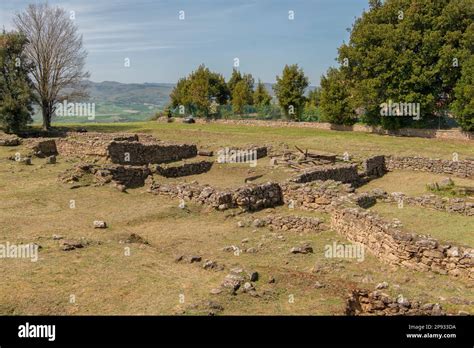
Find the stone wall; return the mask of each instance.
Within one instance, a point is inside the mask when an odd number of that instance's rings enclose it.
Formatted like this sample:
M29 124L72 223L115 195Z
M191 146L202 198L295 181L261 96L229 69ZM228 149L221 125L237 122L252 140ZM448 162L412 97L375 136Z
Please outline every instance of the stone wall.
M386 164L387 170L391 171L400 169L429 172L440 174L448 174L460 177L469 178L474 178L474 161L468 160L451 161L451 160L434 159L421 157L404 157L386 156Z
M33 151L33 155L42 158L54 155L58 155L58 151L56 145L56 143L54 139L41 138L37 138L33 139L28 139L27 144L28 147Z
M232 191L221 191L208 185L199 185L198 183L162 184L156 182L152 182L148 191L155 194L165 195L182 199L194 201L203 204L208 205L219 210L223 210L240 207L244 210L248 210L253 211L282 204L282 196L280 186L275 183L268 183L257 185L247 185Z
M280 185L277 183L268 182L268 183L257 185L247 185L233 191L233 199L236 205L242 209L251 211L258 210L269 207L274 207L283 203L283 199Z
M59 175L59 181L69 184L79 184L79 186L86 186L91 183L95 185L104 185L113 182L117 184L123 185L127 188L131 188L143 186L147 177L152 174L149 168L145 166L125 166L113 164L99 165L85 163L81 163L67 170ZM90 176L90 180L85 180L85 184L81 184L85 177Z
M147 178L151 173L150 169L145 166L129 166L110 164L108 164L103 166L96 170L94 174L98 180L98 182L103 181L103 183L107 183L112 181L118 184L123 185L128 188L134 188L143 186Z
M312 217L308 217L292 215L287 215L285 216L272 214L267 216L260 220L262 224L258 224L257 223L258 227L263 226L267 226L271 230L286 231L298 233L303 232L319 232L323 230L325 226L322 224L322 220Z
M180 144L146 144L139 142L117 141L112 141L107 148L109 158L113 163L120 164L136 165L157 164L178 161L187 158L195 157L197 154L197 149L196 145Z
M0 132L0 146L17 146L21 144L21 138L18 137L18 136L11 134L6 134L2 132Z
M386 172L387 171L385 161L385 156L381 155L377 156L370 157L364 160L362 164L363 170L363 175L370 177L382 177Z
M300 184L288 182L281 185L285 205L292 204L296 208L326 212L330 211L332 209L331 205L332 201L340 197L348 194L354 192L354 188L349 184L343 184L333 180L321 181L319 180L308 183Z
M338 181L345 183L349 183L357 185L360 180L359 175L357 169L357 165L353 164L337 164L335 165L327 165L319 166L315 169L306 171L298 175L291 179L292 182L299 183L304 183L319 180L323 181L327 180L331 180Z
M371 292L364 289L356 289L351 291L346 301L346 305L345 314L350 316L361 315L387 315L391 316L396 315L444 315L446 314L438 304L428 303L422 304L417 301L410 301L402 296L398 296L397 298L393 298L388 295L376 290Z
M474 203L462 198L456 198L440 197L433 194L411 197L399 192L394 192L390 194L384 192L378 195L377 199L387 203L398 203L401 201L405 204L413 206L418 206L435 210L444 211L450 213L455 213L468 216L474 216Z
M347 208L343 209L336 209L332 212L331 223L331 228L351 241L360 243L366 246L369 251L379 258L387 262L423 271L431 271L442 274L446 274L474 279L474 249L441 243L434 239L401 231L396 224L387 222L371 212L356 208Z
M303 128L308 128L339 131L348 131L379 134L385 135L430 138L453 139L470 141L468 140L474 140L474 132L465 132L459 129L441 130L443 129L421 129L405 128L397 130L386 130L380 127L376 127L358 124L350 126L346 125L340 125L322 122L302 122L280 121L256 120L228 120L220 119L211 121L216 123L236 125L258 126L263 127L280 127ZM196 119L196 123L208 123L208 120Z
M213 162L209 161L201 161L197 162L186 163L179 165L173 165L167 166L159 165L152 167L152 171L155 173L165 177L172 177L174 178L179 177L199 174L207 172L212 168Z

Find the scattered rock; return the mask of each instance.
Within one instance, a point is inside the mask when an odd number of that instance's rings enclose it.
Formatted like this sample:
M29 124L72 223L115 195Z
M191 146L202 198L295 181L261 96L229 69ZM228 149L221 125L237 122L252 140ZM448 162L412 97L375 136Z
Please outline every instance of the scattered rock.
M52 155L46 158L46 164L56 164L56 156L54 155Z
M377 283L376 289L379 290L383 289L387 289L389 285L388 284L387 282L383 282L378 284Z
M317 289L323 288L326 286L318 281L316 281L314 285L312 286Z
M103 229L107 228L107 225L105 221L101 221L97 220L93 222L94 229L95 228Z
M81 241L71 240L62 240L62 241L60 244L63 251L68 251L73 250L79 248L83 248L84 246L82 242Z
M310 245L306 244L298 247L294 247L290 249L290 253L295 254L304 254L313 253L313 249Z
M201 262L202 259L201 256L191 255L180 255L182 256L178 256L175 261L178 262L183 262L190 263Z

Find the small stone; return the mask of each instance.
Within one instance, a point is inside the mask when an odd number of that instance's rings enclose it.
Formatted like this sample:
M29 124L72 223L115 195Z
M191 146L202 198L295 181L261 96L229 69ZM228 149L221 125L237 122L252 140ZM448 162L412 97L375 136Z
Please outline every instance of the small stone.
M270 284L274 284L276 281L276 279L272 276L270 276L268 280L269 285Z
M251 247L245 250L247 254L248 253L257 253L258 251L255 247Z
M313 253L313 249L311 246L307 245L305 245L298 247L294 247L290 249L290 253L297 254L304 254Z
M265 223L263 220L259 219L255 219L252 224L255 227L260 228L258 227L262 227L266 224Z
M242 239L241 243L248 243L249 242L249 238L246 238Z
M254 287L250 282L246 282L243 287L243 291L245 292L249 292L256 289Z
M259 276L258 272L254 271L248 271L247 274L249 278L249 280L253 282L258 280Z
M59 240L63 239L63 237L59 235L53 234L52 237L53 240Z
M242 221L238 221L237 226L241 228L244 227L245 227L245 223Z
M107 225L105 221L101 221L97 220L98 221L94 221L93 224L94 228L104 229L107 228Z
M31 157L24 157L22 158L21 158L19 162L25 165L30 165L32 164Z
M56 162L56 156L54 155L52 155L46 158L46 164L55 164Z
M210 293L216 295L221 293L222 291L222 289L220 288L215 288L211 289Z
M323 288L326 286L324 285L318 281L316 281L314 285L312 286L317 289Z
M377 284L376 289L379 290L383 289L387 289L389 285L387 282L384 282Z

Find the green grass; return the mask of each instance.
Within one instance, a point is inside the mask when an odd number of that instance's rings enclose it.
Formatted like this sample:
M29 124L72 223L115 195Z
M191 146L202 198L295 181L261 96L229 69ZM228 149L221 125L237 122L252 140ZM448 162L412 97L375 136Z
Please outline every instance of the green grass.
M223 315L249 314L286 315L304 314L315 315L343 315L346 294L354 287L373 289L378 282L387 281L390 285L386 292L393 296L401 295L424 302L438 302L454 314L460 309L474 314L473 305L454 304L453 297L474 301L472 285L466 280L435 274L418 272L385 264L367 252L364 261L329 259L324 256L324 249L327 244L349 242L333 231L314 233L273 232L265 228L238 227L236 222L276 213L319 217L328 225L329 215L289 209L283 206L254 213L233 216L228 212L220 212L190 203L187 210L178 209L179 200L146 193L143 187L122 193L109 186L71 189L57 181L58 175L74 164L60 155L56 165L44 165L44 159L33 158L33 166L25 166L6 159L17 152L25 152L25 147L0 147L0 242L23 243L36 242L42 246L37 263L19 259L1 259L0 276L5 286L0 287L0 314L155 314L206 314L205 302L210 300L220 303L224 308ZM460 155L469 155L473 147L461 142L406 138L394 138L368 134L299 129L205 125L163 124L148 122L86 126L91 131L123 131L152 133L161 139L196 143L209 149L227 146L268 143L277 148L284 143L335 153L347 151L361 157L371 153L405 153L448 158L454 147ZM373 210L380 209L385 217L397 217L410 229L418 233L427 232L440 239L474 245L470 222L462 217L406 207L400 211L377 204ZM289 173L268 168L268 159L262 159L254 169L244 165L215 165L208 174L184 178L223 187L239 186L246 176L264 173L262 180L283 180ZM210 290L218 286L230 269L236 266L258 271L261 279L255 284L260 298L240 293L235 296L225 293L211 295ZM222 271L206 271L197 264L175 263L175 257L181 254L196 255L216 261L226 268ZM85 238L92 243L85 248L67 252L60 250L58 242L51 239L53 233L72 239ZM415 191L428 177L420 178L415 186L407 174L376 183L405 189L405 183ZM289 249L305 242L311 243L315 253L306 255L291 255ZM149 242L148 246L119 243L131 233L137 233ZM258 253L242 253L238 256L221 249L230 244L241 248L258 247ZM105 231L91 228L94 220L105 220L109 226ZM76 200L76 209L69 209L69 200ZM313 288L316 281L326 285L321 289ZM130 257L123 254L126 246L131 248ZM71 295L76 295L76 304L68 303ZM178 302L180 294L185 294L185 303ZM267 283L270 275L277 280L274 284ZM288 302L290 294L296 300L292 303Z
M160 139L166 140L189 141L205 146L215 146L272 143L276 145L285 143L311 149L341 154L347 152L352 155L361 157L369 155L382 154L404 156L423 156L427 157L451 159L454 152L459 153L459 159L474 156L474 148L471 142L455 140L414 138L386 136L365 133L322 130L305 128L269 127L234 125L226 125L213 123L207 124L184 124L178 121L171 123L161 123L160 122L139 122L104 124L87 124L86 128L91 131L108 132L142 132L154 134ZM66 126L85 126L81 124L70 124Z
M399 209L397 204L378 203L370 209L380 214L385 218L389 219L396 218L402 222L405 230L419 234L425 235L429 235L439 240L469 246L474 246L474 229L473 218L471 217L428 209L419 207L403 205L405 206Z

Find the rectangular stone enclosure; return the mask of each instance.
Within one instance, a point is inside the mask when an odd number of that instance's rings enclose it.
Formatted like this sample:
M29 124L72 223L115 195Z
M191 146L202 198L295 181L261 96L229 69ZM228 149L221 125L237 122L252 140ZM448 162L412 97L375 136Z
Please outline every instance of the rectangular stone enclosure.
M169 144L143 144L139 142L119 141L113 141L108 145L107 150L108 156L112 163L121 164L136 165L157 164L171 162L194 157L197 155L197 149L196 145L184 144L175 145Z

